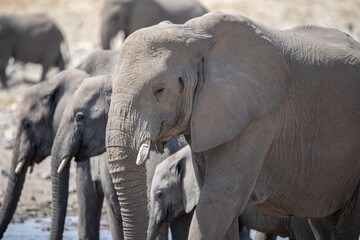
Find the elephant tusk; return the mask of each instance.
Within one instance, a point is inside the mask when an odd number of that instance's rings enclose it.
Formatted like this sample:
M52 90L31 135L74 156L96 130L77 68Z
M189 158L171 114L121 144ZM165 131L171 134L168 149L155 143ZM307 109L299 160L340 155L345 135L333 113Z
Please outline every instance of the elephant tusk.
M59 175L64 168L68 162L71 158L70 155L69 157L65 157L62 161L57 171L57 172Z
M30 168L30 175L32 173L34 169L35 161L32 161Z
M20 173L26 161L26 159L22 159L17 165L16 170L15 168L15 172L16 174Z
M142 144L139 150L139 152L137 156L136 163L138 165L142 165L140 164L144 163L147 158L150 151L151 144L151 140L146 141L148 142Z

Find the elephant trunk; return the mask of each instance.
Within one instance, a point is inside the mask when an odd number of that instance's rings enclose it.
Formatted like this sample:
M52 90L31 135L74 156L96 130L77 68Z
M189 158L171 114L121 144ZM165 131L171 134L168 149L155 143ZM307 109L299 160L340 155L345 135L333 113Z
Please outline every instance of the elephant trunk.
M26 161L24 165L19 173L15 173L15 170L18 163L19 153L19 142L17 138L13 154L13 159L11 165L10 174L5 195L4 201L1 208L0 215L0 240L5 232L7 227L10 222L15 211L22 191L28 166L30 165L30 161Z
M148 233L146 234L148 235L147 240L155 240L158 234L159 225L155 218L154 214L152 213L151 212L149 219Z
M52 203L51 226L50 239L62 239L62 233L63 235L66 214L68 197L70 164L69 160L63 169L60 173L57 172L62 160L57 149L53 148L52 152L51 169L51 173L52 179L51 177L52 187Z
M129 144L125 136L130 136L119 129L125 129L118 125L123 122L123 118L119 116L115 108L110 108L109 117L108 119L106 135L106 144L109 166L109 172L110 170L120 204L123 221L124 236L126 240L131 239L146 239L148 219L147 199L146 172L145 164L138 166L136 163L134 153Z
M125 239L146 239L147 226L148 220L147 212L146 175L146 171L145 166L138 166L135 162L135 158L129 156L126 150L120 146L115 146L110 143L107 148L109 159L109 167L118 197L121 208L123 223L124 235Z

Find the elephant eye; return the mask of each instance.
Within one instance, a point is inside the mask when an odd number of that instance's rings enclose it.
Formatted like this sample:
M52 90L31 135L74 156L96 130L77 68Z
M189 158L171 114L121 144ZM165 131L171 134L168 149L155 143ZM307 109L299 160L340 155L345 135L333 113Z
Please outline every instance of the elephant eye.
M31 122L29 120L25 119L24 118L21 124L22 124L23 129L28 131L31 130L32 126Z
M85 117L83 113L82 112L78 112L75 117L76 122L80 124L83 124L85 120Z
M179 76L178 80L180 87L180 91L178 92L182 93L184 89L184 81L181 76L180 78Z
M155 198L158 200L160 200L162 196L162 192L160 191L156 191L155 194Z
M155 86L153 93L154 97L157 99L158 99L162 96L165 89L164 85L162 84L157 84L159 85Z

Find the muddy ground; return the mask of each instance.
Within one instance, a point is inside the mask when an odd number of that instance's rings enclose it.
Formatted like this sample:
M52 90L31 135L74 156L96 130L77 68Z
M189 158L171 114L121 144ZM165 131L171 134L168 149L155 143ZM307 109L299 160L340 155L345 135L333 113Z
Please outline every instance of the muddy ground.
M231 13L244 15L252 19L280 29L286 29L301 24L313 24L328 27L333 27L354 35L360 37L360 1L356 0L202 0L201 2L210 10L220 10ZM98 0L83 0L79 1L61 0L0 0L0 13L16 13L20 14L42 12L49 14L58 24L66 37L68 49L69 62L68 67L73 67L92 51L99 48L100 12L103 2ZM0 89L0 202L3 202L12 155L12 147L16 132L17 116L24 91L39 80L42 68L34 64L14 64L7 68L7 74L10 78L8 90ZM12 221L20 222L27 218L39 216L47 216L50 214L51 196L50 169L49 158L36 166L33 173L27 177L19 205ZM71 169L72 180L70 184L70 196L68 208L69 213L76 213L78 206L76 200L76 190L74 182L74 168ZM57 69L52 69L48 75L50 77L56 73ZM115 43L115 47L121 45L120 36Z

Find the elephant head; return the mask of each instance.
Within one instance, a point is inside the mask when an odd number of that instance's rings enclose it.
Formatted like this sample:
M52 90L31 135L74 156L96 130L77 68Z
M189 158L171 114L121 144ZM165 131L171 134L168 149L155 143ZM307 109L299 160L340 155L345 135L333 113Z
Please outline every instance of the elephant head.
M148 234L148 239L155 239L157 235L158 231L162 224L172 221L177 217L185 213L190 213L196 205L199 194L199 190L196 183L194 170L192 160L191 150L189 146L185 146L185 147L167 158L157 165L151 185L149 206L150 212Z
M30 173L35 163L39 163L50 155L54 137L60 122L61 117L67 103L69 97L84 78L88 76L84 71L72 69L61 72L48 81L37 84L28 89L24 96L24 98L20 105L20 113L19 120L13 153L13 158L4 202L1 208L0 218L1 220L0 230L1 236L5 231L15 211L22 189L25 179L27 168L31 166Z
M203 152L233 139L247 124L252 118L259 118L273 111L283 99L289 74L288 68L282 56L266 35L272 33L268 29L245 18L216 12L193 19L182 25L164 23L134 32L125 41L120 54L121 61L119 61L113 76L113 91L109 113L106 142L111 174L119 195L121 204L129 213L129 225L133 228L142 229L147 226L140 219L146 219L146 196L142 193L147 190L138 187L145 177L142 165L136 166L134 162L141 164L147 157L150 148L154 145L161 151L165 142L178 134L184 134L194 152ZM137 202L133 204L133 198L137 198ZM130 172L123 172L126 167ZM133 187L130 193L129 186Z
M103 8L101 14L101 44L103 49L110 49L110 44L112 39L116 36L119 31L123 31L126 37L128 36L128 32L127 25L128 16L132 2L131 0L106 0Z
M74 94L71 99L64 113L57 133L54 142L52 152L53 159L59 167L58 172L60 173L62 169L72 157L75 157L77 161L81 161L102 153L105 152L105 131L111 94L112 92L111 75L106 76L100 76L87 79L86 83L82 84Z
M93 77L103 75L112 74L115 68L115 66L119 53L119 51L109 50L96 50L88 55L80 64L76 66L76 68L84 71Z

